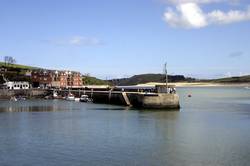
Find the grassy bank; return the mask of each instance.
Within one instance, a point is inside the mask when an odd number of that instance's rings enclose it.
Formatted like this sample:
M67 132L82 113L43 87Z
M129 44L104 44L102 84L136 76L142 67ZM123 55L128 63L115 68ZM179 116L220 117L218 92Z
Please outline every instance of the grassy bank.
M29 66L18 64L7 64L3 62L0 62L0 67L8 68L21 69L26 70L39 69L36 67Z

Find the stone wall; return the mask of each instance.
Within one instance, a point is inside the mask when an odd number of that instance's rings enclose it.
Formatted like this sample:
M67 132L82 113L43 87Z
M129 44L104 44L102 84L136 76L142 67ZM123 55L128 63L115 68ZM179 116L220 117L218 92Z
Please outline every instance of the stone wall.
M26 97L31 98L43 97L51 94L52 93L48 90L44 89L22 89L14 90L4 89L0 89L0 99L8 99L13 96L22 96Z

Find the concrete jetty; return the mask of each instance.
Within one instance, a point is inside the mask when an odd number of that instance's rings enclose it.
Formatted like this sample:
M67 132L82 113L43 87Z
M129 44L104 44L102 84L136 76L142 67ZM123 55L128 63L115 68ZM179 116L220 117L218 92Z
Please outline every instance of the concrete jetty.
M180 108L179 99L179 95L174 92L168 92L161 90L163 89L162 85L161 87L149 88L144 89L139 87L134 89L131 89L117 88L106 90L108 89L103 89L79 90L81 89L75 90L62 90L56 92L61 96L65 96L69 93L73 93L76 97L80 97L82 95L87 95L91 98L92 98L94 103L114 104L117 105L131 106L139 108L145 108L166 109L176 109Z

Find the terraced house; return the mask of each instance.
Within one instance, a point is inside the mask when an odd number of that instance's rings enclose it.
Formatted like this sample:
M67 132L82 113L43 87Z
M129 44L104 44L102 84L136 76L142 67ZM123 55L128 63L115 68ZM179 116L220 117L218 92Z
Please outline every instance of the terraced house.
M31 74L31 78L33 86L34 87L47 88L51 87L60 88L75 87L79 87L83 85L82 82L82 78L81 73L73 71L66 71L48 70L33 70Z

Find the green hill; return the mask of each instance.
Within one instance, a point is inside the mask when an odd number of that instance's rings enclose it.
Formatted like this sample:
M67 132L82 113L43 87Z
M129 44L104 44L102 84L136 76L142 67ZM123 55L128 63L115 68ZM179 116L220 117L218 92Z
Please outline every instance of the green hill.
M88 76L84 76L83 81L85 85L109 85L110 83L110 82L96 78L97 77Z
M0 67L9 68L15 69L19 69L19 70L21 69L25 70L38 69L38 67L26 66L27 65L13 64L7 64L3 62L0 62Z
M249 83L250 81L250 75L246 75L246 76L237 77L233 77L223 78L210 80L210 81L218 83Z
M150 82L155 82L164 83L165 81L165 75L163 74L142 74L140 75L135 75L129 78L116 79L110 80L111 83L115 85L133 85L142 84ZM179 82L190 81L194 81L194 79L190 78L186 78L182 75L169 75L168 77L168 81L171 82Z
M26 75L27 72L31 70L38 69L40 68L29 66L17 64L7 64L3 62L0 62L0 76L1 74L2 75L7 79L11 81L26 81L31 82L31 81L30 77ZM4 83L2 76L1 76L0 80L0 84Z
M161 74L142 74L140 75L136 75L129 78L125 78L109 80L113 85L134 85L147 83L152 82L164 83L165 81L165 75ZM250 75L238 77L232 77L216 79L204 80L197 80L193 78L189 78L185 77L182 75L169 75L168 77L168 81L171 82L205 82L220 83L231 84L236 83L234 84L241 83L250 83Z

